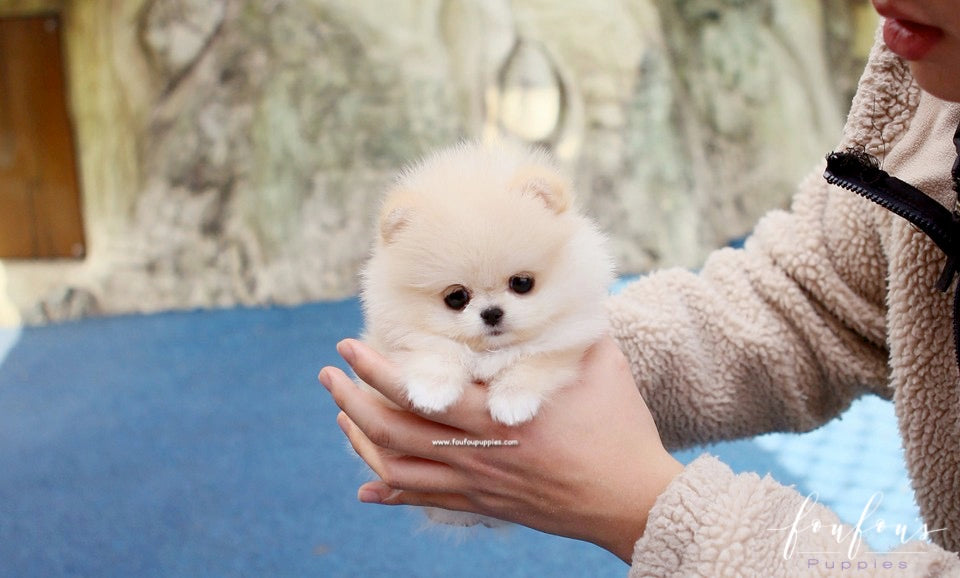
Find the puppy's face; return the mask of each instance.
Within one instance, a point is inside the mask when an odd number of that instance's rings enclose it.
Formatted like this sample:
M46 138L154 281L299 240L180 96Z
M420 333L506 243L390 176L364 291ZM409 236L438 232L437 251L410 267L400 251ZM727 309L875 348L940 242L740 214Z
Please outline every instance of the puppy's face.
M578 292L564 279L577 274L576 263L570 263L569 244L579 222L567 215L570 202L565 182L544 166L509 167L501 173L483 164L484 170L466 174L462 165L448 175L431 173L402 183L388 197L380 221L381 237L365 275L364 299L371 322L380 322L379 330L441 336L464 344L476 351L493 350L517 344L543 334L562 310L577 306Z
M490 350L516 344L533 337L541 330L548 316L539 302L543 300L542 292L537 286L537 273L525 270L509 276L501 274L496 285L489 285L477 279L465 279L461 282L451 284L438 294L434 294L434 300L441 301L444 311L436 311L426 319L431 330L468 345L475 350Z

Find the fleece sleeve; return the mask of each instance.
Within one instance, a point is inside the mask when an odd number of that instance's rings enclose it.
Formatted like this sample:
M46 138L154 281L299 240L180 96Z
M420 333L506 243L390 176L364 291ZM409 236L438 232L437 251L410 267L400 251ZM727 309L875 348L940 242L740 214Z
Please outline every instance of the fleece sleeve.
M866 542L872 532L896 532L894 527L877 528L877 519L842 526L834 513L816 502L815 496L805 496L766 477L762 478L754 474L735 474L726 466L711 456L701 456L673 481L651 510L646 532L635 545L630 578L677 576L741 577L746 576L782 577L795 576L868 576L927 577L960 576L960 558L920 539L908 541L894 551L883 553L871 552ZM918 532L911 528L907 538Z
M607 301L612 332L629 359L635 379L656 420L665 445L669 449L774 431L809 431L844 410L854 398L870 390L889 398L884 304L886 265L876 224L878 207L823 182L821 167L802 184L790 211L776 211L763 218L742 249L724 249L711 254L701 271L666 270L641 278Z

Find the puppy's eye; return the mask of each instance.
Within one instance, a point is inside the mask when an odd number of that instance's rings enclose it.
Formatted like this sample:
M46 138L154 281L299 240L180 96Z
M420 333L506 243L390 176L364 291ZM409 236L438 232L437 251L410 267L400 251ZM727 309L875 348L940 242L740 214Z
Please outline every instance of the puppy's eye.
M533 289L534 285L534 279L532 276L525 274L513 275L509 280L509 287L514 293L521 294L527 293Z
M464 309L469 302L471 297L468 291L465 287L459 285L455 285L446 289L444 293L444 302L448 308L458 311Z

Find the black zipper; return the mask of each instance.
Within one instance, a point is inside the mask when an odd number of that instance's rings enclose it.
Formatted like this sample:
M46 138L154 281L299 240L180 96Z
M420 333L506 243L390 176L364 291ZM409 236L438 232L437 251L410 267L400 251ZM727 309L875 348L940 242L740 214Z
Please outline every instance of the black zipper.
M960 263L960 198L954 211L950 211L915 187L883 171L876 159L861 150L849 149L842 152L832 152L827 157L827 167L823 175L827 182L859 194L899 216L906 219L926 234L946 255L947 261L935 287L945 293L952 283ZM957 365L960 369L960 282L954 290L953 318L954 350ZM953 169L955 189L960 189L960 155ZM960 127L954 139L960 152Z
M926 233L941 250L949 256L960 253L957 231L957 221L953 213L931 198L911 185L889 174L878 167L875 160L864 153L856 151L833 152L827 156L827 166L824 176L828 182L854 192L874 202L909 221Z

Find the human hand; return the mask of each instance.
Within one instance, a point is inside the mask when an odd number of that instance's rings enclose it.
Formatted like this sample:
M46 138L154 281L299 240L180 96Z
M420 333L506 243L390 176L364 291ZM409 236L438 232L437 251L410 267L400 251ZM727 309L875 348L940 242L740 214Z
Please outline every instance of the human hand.
M362 502L427 506L470 512L514 522L545 532L593 542L630 563L634 544L643 532L651 505L683 467L665 451L649 411L636 388L626 360L612 338L604 338L585 355L579 382L555 392L532 421L511 427L493 421L486 407L484 386L467 384L461 398L444 413L418 414L405 398L396 367L366 345L351 339L340 343L337 350L362 379L402 409L388 407L373 393L357 387L345 373L334 367L325 367L318 376L342 411L336 419L354 448L382 480L361 485L357 495ZM483 442L517 442L513 445L478 447L459 445L437 445L433 441L466 439Z

